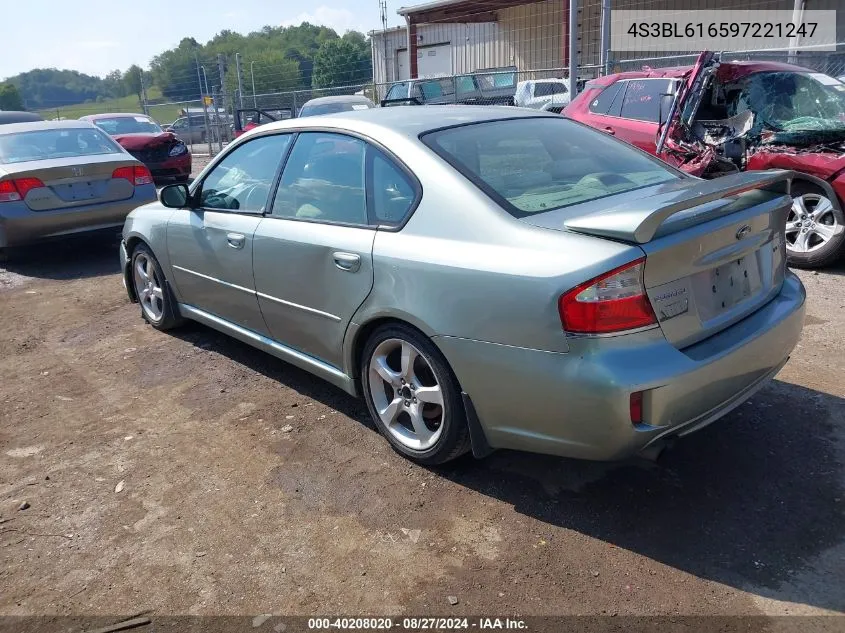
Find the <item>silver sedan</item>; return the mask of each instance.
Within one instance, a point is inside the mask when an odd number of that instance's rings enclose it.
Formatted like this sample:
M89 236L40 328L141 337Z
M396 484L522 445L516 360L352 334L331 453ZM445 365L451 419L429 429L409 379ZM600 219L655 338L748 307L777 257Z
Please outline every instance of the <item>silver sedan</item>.
M114 141L90 123L79 121L52 121L14 123L0 126L0 259L8 256L7 248L40 240L100 229L119 229L131 210L157 198L150 171Z
M164 331L189 318L215 328L364 398L377 427L398 452L425 465L445 462L471 450L477 457L505 447L601 461L657 452L669 439L704 427L746 400L785 364L802 331L805 295L801 282L785 267L784 232L790 172L750 172L708 181L690 177L619 141L562 117L509 108L435 107L376 109L273 123L247 133L216 158L190 187L175 184L162 190L160 202L137 209L126 220L121 251L127 290L150 325Z

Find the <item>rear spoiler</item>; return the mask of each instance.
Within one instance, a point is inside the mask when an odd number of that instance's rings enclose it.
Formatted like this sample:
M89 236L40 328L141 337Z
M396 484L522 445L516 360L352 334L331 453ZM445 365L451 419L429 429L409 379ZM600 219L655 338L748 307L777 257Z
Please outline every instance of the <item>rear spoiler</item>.
M695 180L692 184L670 191L632 201L603 211L566 220L563 225L571 231L642 244L652 240L663 222L674 214L724 199L723 205L711 205L710 212L716 211L719 206L726 206L734 201L725 199L752 190L763 190L786 195L790 193L791 180L797 174L790 170L770 170L762 171L742 172L709 180Z

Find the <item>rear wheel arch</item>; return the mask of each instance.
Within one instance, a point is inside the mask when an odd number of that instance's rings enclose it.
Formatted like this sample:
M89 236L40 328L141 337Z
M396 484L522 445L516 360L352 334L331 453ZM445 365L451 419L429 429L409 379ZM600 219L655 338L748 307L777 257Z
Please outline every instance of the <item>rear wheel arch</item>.
M349 350L348 366L350 375L356 382L356 389L360 389L360 367L365 346L374 331L381 327L393 324L406 326L412 328L432 342L442 355L447 358L430 333L413 322L400 316L389 315L376 317L366 321L358 327L354 333Z

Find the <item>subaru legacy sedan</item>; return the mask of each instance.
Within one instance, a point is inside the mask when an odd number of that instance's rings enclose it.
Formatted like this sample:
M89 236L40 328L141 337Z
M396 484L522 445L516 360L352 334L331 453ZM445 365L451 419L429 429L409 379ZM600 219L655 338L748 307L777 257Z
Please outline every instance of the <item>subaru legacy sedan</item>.
M7 248L75 233L112 228L116 233L132 209L157 199L150 171L94 125L80 120L14 123L0 126L0 259L8 256Z
M188 318L215 328L364 398L378 429L398 452L422 464L440 464L471 450L478 457L502 447L602 461L657 453L668 440L706 426L746 400L782 368L800 337L806 296L801 282L785 266L784 225L791 206L788 171L747 172L707 181L683 173L622 142L563 117L513 108L432 106L359 111L272 123L247 133L224 150L191 185L170 185L162 190L160 202L136 209L126 220L120 254L127 291L151 326L166 331Z

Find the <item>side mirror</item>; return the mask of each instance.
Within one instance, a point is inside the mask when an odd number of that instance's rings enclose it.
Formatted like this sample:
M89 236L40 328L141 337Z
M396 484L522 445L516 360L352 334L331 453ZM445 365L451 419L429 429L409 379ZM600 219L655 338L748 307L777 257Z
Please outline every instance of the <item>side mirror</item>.
M168 208L185 208L188 204L190 198L188 188L186 184L179 183L165 186L160 193L160 201L162 205Z

